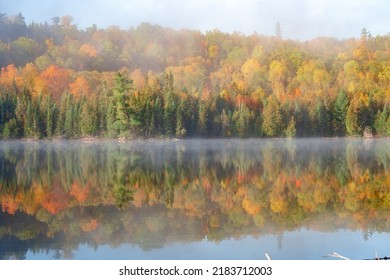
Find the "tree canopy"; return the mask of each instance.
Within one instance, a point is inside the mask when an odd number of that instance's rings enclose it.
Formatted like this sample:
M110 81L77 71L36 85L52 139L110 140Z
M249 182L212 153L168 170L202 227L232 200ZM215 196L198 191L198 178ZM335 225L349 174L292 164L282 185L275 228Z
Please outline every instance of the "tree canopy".
M39 138L95 136L104 137L165 136L189 137L193 136L214 137L240 136L329 136L362 135L367 126L377 135L390 135L390 36L373 36L364 28L361 37L342 40L319 38L304 42L284 40L278 25L275 36L231 34L215 30L203 33L195 30L174 30L146 23L126 31L114 26L101 30L95 26L82 30L73 25L71 16L53 18L52 23L36 23L26 24L22 15L11 17L1 13L0 24L0 133L2 138Z

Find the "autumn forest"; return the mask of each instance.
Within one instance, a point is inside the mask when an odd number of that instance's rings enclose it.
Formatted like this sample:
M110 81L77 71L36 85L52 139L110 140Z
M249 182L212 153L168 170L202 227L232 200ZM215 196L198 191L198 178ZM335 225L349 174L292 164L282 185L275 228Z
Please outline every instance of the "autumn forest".
M71 16L54 17L50 23L26 23L22 14L12 17L0 12L0 137L4 139L24 138L39 139L95 137L106 138L161 137L277 137L332 136L361 136L366 129L378 136L390 136L390 36L373 36L366 28L362 29L360 38L338 39L324 37L303 42L283 39L281 29L272 36L233 34L213 30L204 33L194 30L175 30L145 23L126 31L114 26L102 29L94 25L83 30L74 25Z

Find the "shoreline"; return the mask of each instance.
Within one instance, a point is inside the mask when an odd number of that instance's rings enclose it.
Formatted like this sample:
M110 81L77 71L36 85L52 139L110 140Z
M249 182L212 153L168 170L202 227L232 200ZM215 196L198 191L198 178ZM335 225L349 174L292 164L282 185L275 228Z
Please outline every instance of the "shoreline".
M338 136L320 137L313 136L309 137L296 137L292 138L284 137L188 137L184 138L168 137L145 137L123 138L114 138L94 137L72 138L65 138L61 137L57 138L24 138L4 139L0 139L0 142L14 142L18 141L23 142L49 142L72 141L79 141L84 143L103 142L109 141L121 143L135 141L170 141L193 140L287 140L308 140L313 139L334 140L338 139L357 140L362 140L367 141L379 139L390 139L390 136L376 136L372 137L356 136Z

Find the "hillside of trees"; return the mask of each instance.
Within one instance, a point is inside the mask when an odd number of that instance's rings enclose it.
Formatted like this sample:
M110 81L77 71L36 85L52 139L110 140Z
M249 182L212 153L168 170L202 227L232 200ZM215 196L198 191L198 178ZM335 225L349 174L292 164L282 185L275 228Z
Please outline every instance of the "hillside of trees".
M342 40L331 38L319 38L303 42L282 39L280 31L274 36L230 34L215 30L204 33L194 30L175 30L145 23L126 31L114 26L103 29L93 26L83 30L74 25L71 16L54 17L51 23L26 23L21 14L12 17L0 12L0 138L8 138L151 137L280 137L331 136L360 136L368 129L378 136L390 136L390 36L373 36L363 27L361 37Z

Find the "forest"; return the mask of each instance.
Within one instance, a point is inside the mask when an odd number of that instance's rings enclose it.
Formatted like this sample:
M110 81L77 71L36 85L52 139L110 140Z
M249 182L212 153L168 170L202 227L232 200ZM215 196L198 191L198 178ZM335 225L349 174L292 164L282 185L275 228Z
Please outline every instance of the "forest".
M366 130L377 136L390 136L390 35L373 36L366 28L362 29L360 38L339 39L322 37L303 42L283 39L280 29L274 36L248 35L212 30L204 33L194 30L175 30L147 23L124 30L114 26L99 28L95 25L81 30L74 24L71 16L53 17L50 23L26 23L22 13L12 17L0 12L0 137L4 139L26 138L31 139L81 138L86 137L106 138L187 137L293 137L362 136Z

